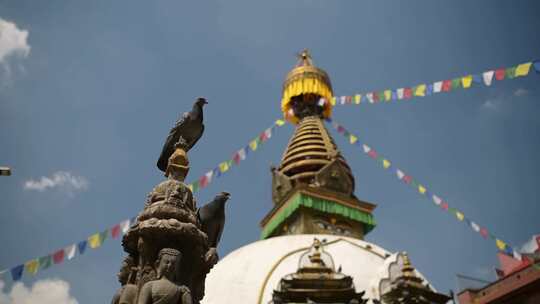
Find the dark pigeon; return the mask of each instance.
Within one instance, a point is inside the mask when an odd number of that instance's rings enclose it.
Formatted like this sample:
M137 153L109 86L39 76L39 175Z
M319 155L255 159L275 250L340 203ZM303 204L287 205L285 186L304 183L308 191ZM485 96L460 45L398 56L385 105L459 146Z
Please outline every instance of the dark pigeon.
M206 233L208 237L209 245L211 247L217 248L219 242L223 231L225 220L225 204L229 198L230 194L226 192L220 192L212 201L208 203L204 206L198 209L197 214L202 227L202 231Z
M204 132L203 115L203 106L208 102L203 98L198 98L196 102L195 102L191 111L183 113L182 117L176 122L174 127L170 131L168 136L165 142L157 164L157 166L161 171L165 172L168 164L168 160L175 150L177 144L187 152L191 149L200 138Z

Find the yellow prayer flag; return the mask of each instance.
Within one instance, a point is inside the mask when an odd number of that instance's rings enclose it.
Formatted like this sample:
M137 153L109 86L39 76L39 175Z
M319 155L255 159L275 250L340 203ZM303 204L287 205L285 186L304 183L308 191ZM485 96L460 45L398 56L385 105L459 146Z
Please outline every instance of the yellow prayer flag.
M25 268L27 272L33 275L35 275L37 272L39 267L39 263L37 259L32 259L34 260L29 261L26 263L25 264Z
M418 85L415 90L414 95L417 96L425 96L426 89L426 85L424 84L420 84L422 85Z
M418 190L421 194L425 194L426 190L426 188L424 186L420 185L418 186Z
M463 88L467 88L471 87L472 81L472 75L467 75L469 76L462 77L462 80L461 78Z
M502 251L504 251L506 247L506 244L502 241L498 239L496 239L496 246Z
M281 126L283 126L285 123L285 121L281 119L279 119L275 121L276 125Z
M229 167L229 163L227 162L223 162L219 164L219 168L222 173L228 171Z
M96 233L94 234L88 238L88 241L90 248L94 249L97 248L101 246L101 242L100 233Z
M388 160L384 159L383 160L383 165L384 169L388 169L389 168L391 164Z
M390 101L392 96L392 91L390 90L385 90L384 93L384 97L386 101Z
M455 213L457 218L458 218L459 221L463 221L464 219L464 214L459 211L455 211L457 212Z
M363 97L359 94L358 94L354 96L354 100L355 104L360 104L361 102L361 97Z
M530 70L530 68L532 64L532 62L527 62L529 63L520 64L516 67L515 74L516 77L521 76L527 76Z
M257 140L254 140L249 143L250 148L254 151L257 149Z
M336 97L332 97L330 103L331 101L331 105L333 106L336 105Z
M354 144L358 139L357 137L351 134L350 137L350 144Z

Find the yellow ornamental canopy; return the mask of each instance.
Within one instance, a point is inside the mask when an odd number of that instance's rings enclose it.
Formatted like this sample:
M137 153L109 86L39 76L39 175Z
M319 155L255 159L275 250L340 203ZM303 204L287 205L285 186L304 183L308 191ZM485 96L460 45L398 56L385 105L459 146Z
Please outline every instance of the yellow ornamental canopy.
M324 118L330 117L332 110L331 100L333 93L330 79L325 71L313 65L309 51L305 49L299 56L299 63L288 73L283 86L283 94L281 108L286 119L295 124L304 117L318 115Z

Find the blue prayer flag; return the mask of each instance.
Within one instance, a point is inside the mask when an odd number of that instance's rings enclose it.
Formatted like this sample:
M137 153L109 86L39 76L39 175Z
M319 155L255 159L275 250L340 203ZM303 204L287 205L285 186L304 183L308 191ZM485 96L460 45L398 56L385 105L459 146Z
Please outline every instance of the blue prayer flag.
M433 91L433 84L428 84L427 87L426 91L426 95L432 95Z
M533 66L536 72L539 73L540 73L540 60L536 60L538 61L534 61Z
M24 266L22 263L21 265L15 266L15 267L11 269L12 280L15 281L19 281L21 278L23 273L24 267Z
M81 255L84 254L85 251L87 246L87 240L85 240L78 243L79 252Z
M472 75L472 79L473 83L482 84L483 82L483 80L482 75L476 74L474 75Z

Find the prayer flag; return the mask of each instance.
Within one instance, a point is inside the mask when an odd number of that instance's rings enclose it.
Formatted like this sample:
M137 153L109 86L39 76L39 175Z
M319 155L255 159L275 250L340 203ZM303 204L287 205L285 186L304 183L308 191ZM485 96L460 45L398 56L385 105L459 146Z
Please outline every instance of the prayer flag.
M211 182L213 175L213 171L208 171L205 175L207 180L207 184L209 184ZM244 158L245 156L245 151L246 151L244 147L242 150L243 152L244 150Z
M483 75L483 79L486 86L490 86L492 82L493 77L495 72L492 70L490 71L485 72L481 75Z
M472 229L477 232L480 232L480 226L474 222L470 221L472 222L470 224Z
M452 80L452 89L455 89L460 87L461 83L461 78L456 78Z
M399 100L403 99L404 95L404 88L401 88L397 89L396 93L397 92L398 101Z
M419 193L424 194L425 194L427 189L423 186L421 185L419 185L418 188Z
M530 70L530 68L532 64L532 62L528 62L528 63L519 64L516 68L515 72L515 76L518 77L523 76L527 76Z
M472 74L472 82L477 84L481 84L482 82L482 76L478 74L474 74L473 76Z
M402 171L398 169L397 171L396 169L396 172L398 179L401 179L399 180L403 179L403 178L405 175Z
M24 268L24 265L22 264L17 266L16 266L11 269L10 271L12 276L12 280L14 281L18 281L21 279Z
M380 97L378 93L377 92L373 92L372 94L374 102L376 102L380 101Z
M364 144L363 145L363 149L365 153L369 153L371 149L370 147Z
M120 236L121 230L120 224L118 224L114 226L111 229L111 237L114 239L118 238Z
M403 181L408 184L410 184L412 180L412 177L407 175L406 174L403 178Z
M354 144L357 140L357 137L351 134L349 138L350 138L350 144Z
M37 259L32 259L34 260L31 260L26 263L25 264L25 268L26 272L31 274L34 275L36 274L39 268L39 263Z
M63 262L65 254L63 249L62 249L60 250L59 250L54 253L53 254L52 259L53 257L54 264L59 264Z
M481 228L480 231L480 235L481 233L482 237L487 238L489 234L486 228Z
M506 247L506 243L505 243L502 241L498 239L496 239L496 246L500 249L498 250L504 251L505 247Z
M363 97L359 94L356 94L354 98L355 105L356 104L360 104L361 102L361 97Z
M437 196L438 195L433 195L432 197L433 201L436 205L440 205L442 203L442 199Z
M448 203L444 202L442 202L440 206L441 206L442 209L447 211L449 208L449 207Z
M426 95L428 95L428 96L433 94L433 84L428 84L426 91Z
M271 128L267 128L264 132L266 139L270 139L272 135L272 128L270 127Z
M473 77L471 75L467 75L469 76L466 76L461 79L463 88L470 88L470 87L472 83Z
M383 160L383 165L384 169L388 169L389 168L391 164L388 160L384 159Z
M85 240L80 242L79 241L78 246L79 252L81 255L84 254L85 251L87 246L87 241Z
M514 249L512 252L512 256L516 259L522 261L522 257L521 253L520 253L516 250Z
M346 129L345 131L345 128L340 125L338 125L337 128L338 133L343 134L341 133L345 133Z
M458 211L455 212L457 218L458 218L459 221L463 221L464 219L464 214L462 212Z
M392 100L398 100L397 92L396 91L392 91Z
M495 76L496 80L500 80L499 81L504 79L505 77L505 73L506 75L505 69L499 69L495 71Z
M375 150L371 149L368 153L368 157L369 156L374 159L378 158L377 157L377 154Z
M346 103L346 97L345 96L341 96L340 99L340 104L343 105Z
M412 89L410 88L405 88L404 91L404 98L407 99L411 98L412 96Z
M200 187L198 179L197 181L194 181L191 185L190 183L191 189L192 192L197 192L199 189Z
M540 61L535 61L533 64L534 68L536 72L536 73L540 73Z
M438 93L441 92L443 84L443 82L442 81L438 81L433 84L433 91L434 93Z
M100 233L96 233L92 235L88 238L88 243L90 247L90 248L94 249L100 247L101 245L100 237Z
M228 162L223 162L219 164L220 172L224 173L225 172L229 170L229 167Z
M452 85L452 81L450 80L446 80L444 81L443 82L442 87L442 91L447 92L451 90Z
M392 91L390 90L385 90L384 93L385 101L390 101L392 98Z
M240 156L237 150L237 152L234 153L233 157L233 161L238 165L240 162ZM201 182L204 177L205 180L206 178L204 175L202 178L201 176ZM202 183L201 183L201 187L203 187Z
M426 85L424 84L420 84L422 85L418 85L415 89L414 95L417 96L425 96L426 92Z
M366 96L368 99L369 103L374 103L373 94L374 93L367 93Z
M258 142L256 138L255 140L252 140L249 144L250 148L254 151L258 150L257 149Z
M120 223L122 234L128 233L127 232L129 229L130 225L130 221L129 220L125 220Z
M102 245L103 243L107 238L109 233L109 230L107 229L103 231L100 234L100 241Z
M72 260L70 259L74 258L76 252L76 248L77 248L75 244L71 244L73 245L68 246L64 249L65 253L66 256L68 260Z
M331 105L333 106L336 105L336 97L332 97L331 101Z
M513 67L512 67L505 69L505 76L507 79L511 79L515 78L515 69L517 68Z
M281 119L279 119L275 121L276 125L281 126L283 126L285 123L285 121Z
M46 269L50 267L52 263L52 260L50 255L48 255L39 258L39 268L42 269Z
M350 96L346 96L346 104L351 104L352 102L352 97Z

